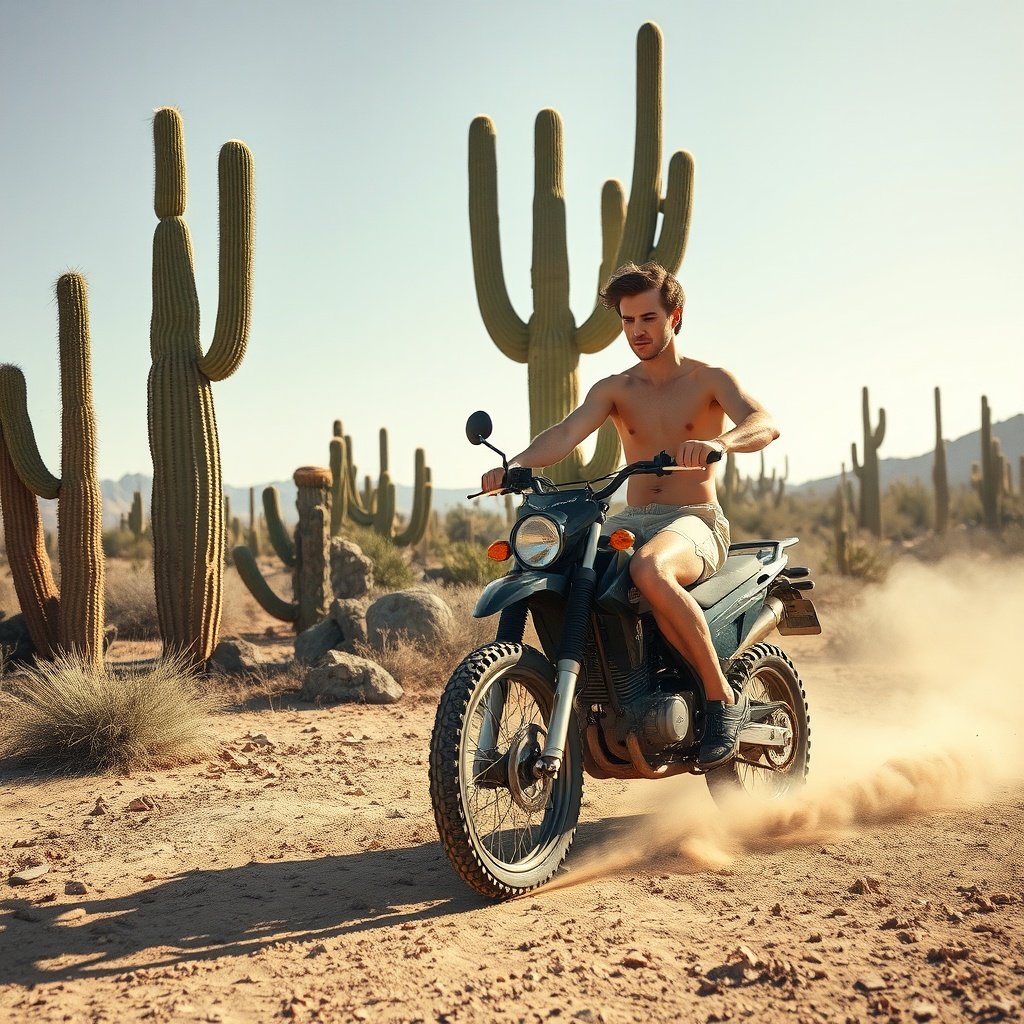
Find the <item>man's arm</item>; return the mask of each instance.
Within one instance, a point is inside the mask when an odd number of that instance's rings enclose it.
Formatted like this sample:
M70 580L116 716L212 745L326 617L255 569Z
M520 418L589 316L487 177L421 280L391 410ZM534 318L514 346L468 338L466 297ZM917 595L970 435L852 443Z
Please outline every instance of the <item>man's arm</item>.
M592 387L581 405L561 421L538 434L528 447L509 461L509 467L518 466L534 468L553 465L566 457L584 440L601 426L614 409L613 384L611 378L605 378ZM493 491L501 488L504 470L500 467L489 471L482 477L482 491Z
M733 375L724 369L717 368L712 370L713 396L736 426L709 441L688 441L681 445L675 459L679 465L700 468L706 467L708 454L712 451L720 451L723 455L729 452L753 452L761 450L781 435L773 417L760 403L744 390Z

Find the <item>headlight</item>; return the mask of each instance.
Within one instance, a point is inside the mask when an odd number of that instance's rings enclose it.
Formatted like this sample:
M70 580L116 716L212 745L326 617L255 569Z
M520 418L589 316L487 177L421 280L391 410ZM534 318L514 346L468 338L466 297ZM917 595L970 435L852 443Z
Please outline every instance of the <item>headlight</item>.
M546 567L556 560L562 549L562 534L557 525L548 517L541 515L529 515L517 524L512 537L513 550L519 561L531 567L538 568Z

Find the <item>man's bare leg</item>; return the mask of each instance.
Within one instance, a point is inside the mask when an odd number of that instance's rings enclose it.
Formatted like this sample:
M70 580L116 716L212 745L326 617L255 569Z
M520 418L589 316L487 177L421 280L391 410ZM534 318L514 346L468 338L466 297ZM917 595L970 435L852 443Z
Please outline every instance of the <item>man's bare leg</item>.
M631 578L651 606L657 623L664 636L690 663L701 677L707 699L734 704L734 695L722 672L702 610L692 596L683 588L696 580L704 570L704 562L691 541L674 533L664 532L655 536L634 554L630 564Z

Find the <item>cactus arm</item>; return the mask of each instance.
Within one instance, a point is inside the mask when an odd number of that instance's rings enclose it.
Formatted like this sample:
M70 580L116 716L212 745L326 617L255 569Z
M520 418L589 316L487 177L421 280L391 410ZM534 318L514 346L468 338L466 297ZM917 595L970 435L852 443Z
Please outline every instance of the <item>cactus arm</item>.
M531 276L534 299L534 313L529 325L532 343L546 344L548 333L562 329L568 319L570 331L573 326L569 309L569 275L565 211L564 174L564 131L561 117L555 109L547 108L538 113L535 122L535 140L532 261Z
M330 457L329 464L332 476L331 495L331 511L330 532L332 537L340 535L343 523L346 517L348 501L347 470L345 464L345 445L342 437L336 434L330 441Z
M243 545L238 545L233 552L234 563L239 575L252 595L266 612L277 619L288 622L295 622L299 614L299 607L297 603L284 601L273 592L262 575L249 548Z
M694 164L692 156L687 151L678 151L672 156L669 166L666 194L662 207L662 225L658 241L651 255L652 260L666 267L679 267L683 259L688 239L691 218L694 176Z
M96 419L93 405L87 289L83 276L71 273L60 276L56 289L58 308L62 406L62 475L58 513L58 546L61 571L60 635L62 649L80 654L96 667L102 666L103 657L105 564L102 546L102 500L97 469Z
M280 511L279 494L276 487L268 486L262 493L263 504L268 534L275 551L287 567L294 567L296 559L294 544L285 525Z
M616 267L615 261L618 254L626 212L625 199L621 184L615 180L608 180L602 190L602 261L599 273L598 291L603 289ZM592 354L602 350L616 338L622 326L614 309L608 311L598 299L588 319L579 327L576 337L576 348L582 354Z
M617 263L644 262L652 251L660 200L660 172L662 145L662 33L656 24L649 22L640 27L637 38L636 118L633 173L626 216Z
M417 448L415 455L415 469L413 506L407 527L395 536L395 544L402 547L418 543L424 535L429 518L432 495L431 473L425 462L425 454L423 448Z
M594 453L591 459L581 466L581 477L589 479L605 475L611 472L618 466L621 455L620 441L616 430L610 421L605 421L598 431Z
M237 140L231 140L222 146L219 159L220 233L219 282L219 303L214 337L209 350L199 361L200 370L213 381L223 380L235 372L243 359L248 339L251 318L254 220L253 158L248 146Z
M5 365L0 368L0 420L7 449L19 476L28 489L40 497L51 499L58 497L61 481L47 469L40 456L27 406L27 391L24 375L18 367Z
M8 452L4 438L0 433L0 505L2 509L6 552L16 593L34 647L40 658L51 660L58 651L59 594L54 581L46 547L37 498L23 483Z
M862 478L864 471L858 459L856 442L851 444L852 467L858 478Z
M469 134L469 213L474 277L479 308L487 331L499 350L510 359L523 364L528 360L529 334L526 324L518 317L509 298L505 282L501 254L497 194L497 175L494 125L486 116L473 119Z
M884 439L886 426L886 417L884 408L880 408L878 423L871 437L872 446L877 449L882 443Z
M392 540L393 523L395 510L395 489L388 472L384 470L380 477L377 488L377 507L373 519L373 529L382 536Z

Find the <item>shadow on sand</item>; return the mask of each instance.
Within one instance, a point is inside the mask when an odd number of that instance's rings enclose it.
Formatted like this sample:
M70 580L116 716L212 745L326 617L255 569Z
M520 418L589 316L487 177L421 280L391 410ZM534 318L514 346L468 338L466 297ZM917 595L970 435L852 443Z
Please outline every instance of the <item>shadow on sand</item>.
M0 984L32 985L115 975L143 967L153 969L190 961L243 957L281 942L305 943L484 909L491 904L460 881L451 869L438 841L389 849L314 859L250 863L236 868L191 870L150 884L136 892L113 898L90 898L41 904L14 894L0 902L0 946ZM593 845L611 842L630 819L613 818L580 825L570 862ZM85 909L86 917L71 921L59 920L75 907Z

